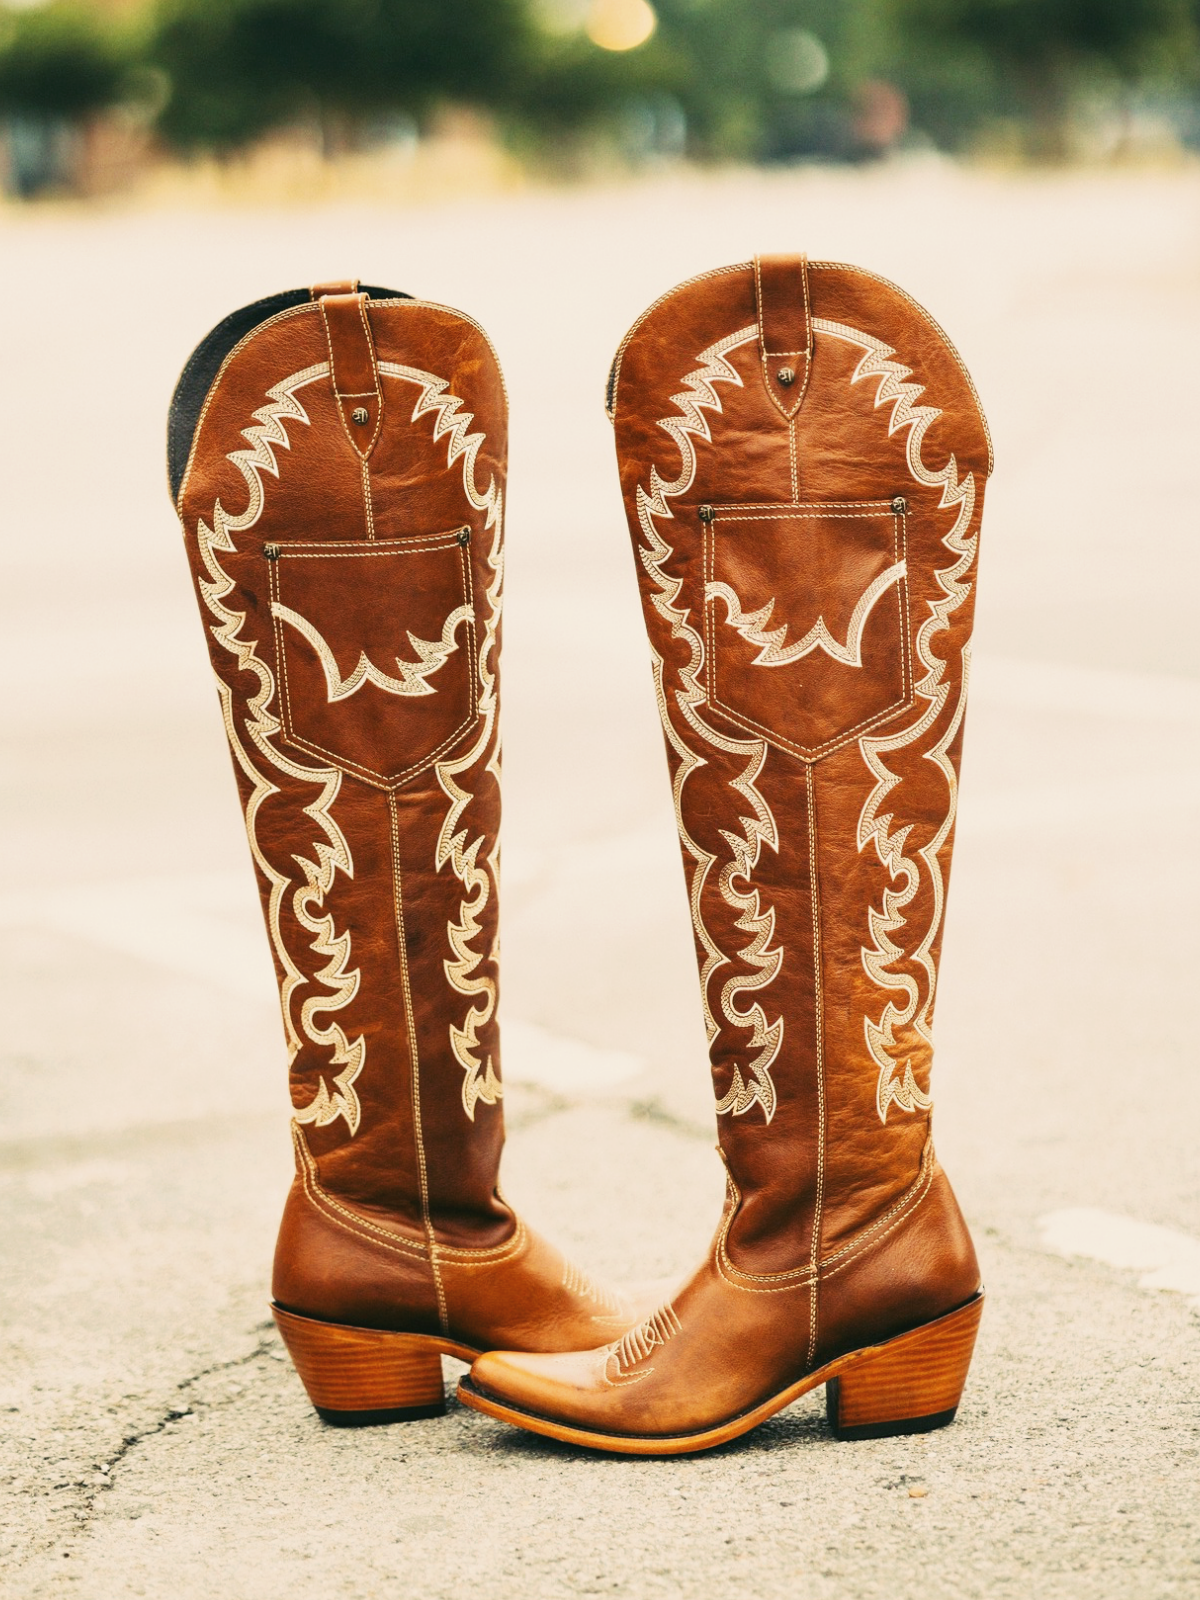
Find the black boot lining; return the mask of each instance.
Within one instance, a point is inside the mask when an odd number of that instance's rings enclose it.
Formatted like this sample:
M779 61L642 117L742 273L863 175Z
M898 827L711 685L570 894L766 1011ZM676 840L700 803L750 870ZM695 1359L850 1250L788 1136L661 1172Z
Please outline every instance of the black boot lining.
M210 389L226 357L247 334L280 312L311 301L310 291L306 288L280 292L256 301L229 314L210 331L188 358L175 388L169 408L167 438L168 476L172 501L177 498L201 412ZM403 292L364 284L361 289L372 299L405 299L413 297Z

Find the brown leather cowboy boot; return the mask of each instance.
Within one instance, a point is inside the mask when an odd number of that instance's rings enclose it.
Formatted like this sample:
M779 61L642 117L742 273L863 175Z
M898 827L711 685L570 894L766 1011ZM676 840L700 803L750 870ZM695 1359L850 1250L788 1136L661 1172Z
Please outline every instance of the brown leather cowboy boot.
M986 425L964 366L937 325L900 289L857 268L783 256L708 272L664 296L638 321L616 355L608 396L643 599L691 905L729 1197L709 1258L670 1303L619 1340L582 1354L485 1354L459 1391L476 1408L550 1436L624 1453L682 1453L741 1435L809 1389L825 1383L830 1421L842 1438L929 1430L953 1419L970 1360L983 1297L972 1242L930 1141L931 1028L953 835L982 494L992 460Z
M596 1286L516 1218L496 1189L503 1133L497 1003L498 695L507 409L502 377L488 339L471 319L444 307L349 282L278 295L235 312L190 357L171 405L168 466L214 668L280 990L291 1075L297 1175L284 1212L274 1267L275 1318L315 1407L330 1421L360 1422L437 1414L445 1408L440 1355L468 1358L493 1345L551 1352L595 1344L625 1331L636 1311Z

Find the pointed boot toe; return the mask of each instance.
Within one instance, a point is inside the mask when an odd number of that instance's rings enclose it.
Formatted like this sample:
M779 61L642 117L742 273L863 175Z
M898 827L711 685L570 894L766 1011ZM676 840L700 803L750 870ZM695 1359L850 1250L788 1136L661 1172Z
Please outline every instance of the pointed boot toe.
M470 1407L503 1420L516 1420L548 1436L580 1442L591 1442L571 1430L592 1430L604 1424L596 1401L606 1387L605 1371L616 1345L607 1345L593 1350L540 1354L505 1350L486 1352L475 1361L469 1374L459 1381L458 1398Z
M477 1358L469 1373L470 1384L475 1390L523 1409L537 1411L572 1393L584 1393L594 1381L596 1365L605 1358L607 1346L593 1351L541 1353L510 1351L489 1351Z

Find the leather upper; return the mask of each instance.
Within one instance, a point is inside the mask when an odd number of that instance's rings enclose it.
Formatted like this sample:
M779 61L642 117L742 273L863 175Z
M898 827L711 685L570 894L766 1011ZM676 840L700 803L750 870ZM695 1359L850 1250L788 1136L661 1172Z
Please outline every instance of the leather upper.
M601 1431L647 1435L702 1431L749 1409L834 1357L923 1324L966 1303L980 1287L974 1248L930 1142L932 1028L955 819L983 491L992 462L988 433L969 377L943 333L909 296L872 274L795 255L709 271L661 298L635 325L615 360L608 391L687 880L729 1203L710 1255L684 1289L624 1339L572 1358L487 1354L471 1372L476 1388L523 1408Z
M195 425L177 502L217 685L276 970L290 1067L298 1171L276 1246L275 1298L297 1314L401 1331L440 1333L472 1347L510 1341L539 1350L593 1343L625 1329L637 1310L597 1287L517 1221L496 1187L503 1132L498 1002L499 681L507 408L502 376L487 337L465 315L408 297L375 299L351 282L324 285L252 327L223 360Z
M222 703L279 982L295 1110L327 1186L344 1199L379 1206L422 1227L433 1216L446 1237L505 1239L514 1223L494 1190L502 1133L497 1002L495 856L500 813L496 722L507 414L501 374L485 335L460 313L414 300L377 301L338 293L286 311L260 326L229 355L207 398L177 502ZM362 400L368 420L358 425L345 414Z
M617 452L656 675L693 914L723 1153L744 1199L730 1236L734 1256L764 1273L817 1263L891 1205L915 1178L928 1137L932 1021L955 815L979 526L991 447L972 384L944 333L903 291L853 267L777 257L705 274L667 295L638 322L619 352L612 389ZM797 371L798 406L781 405L776 374L786 360ZM808 340L808 372L796 363Z
M728 1231L737 1201L733 1195L710 1254L679 1292L635 1328L597 1348L560 1354L532 1354L516 1348L485 1353L472 1367L471 1380L479 1390L523 1409L603 1433L649 1436L684 1435L723 1425L837 1357L872 1342L880 1342L966 1303L978 1290L978 1271L970 1239L949 1185L930 1153L917 1184L889 1223L866 1236L820 1285L822 1333L814 1347L808 1338L816 1306L813 1280L792 1276L766 1281L739 1273L728 1254ZM892 1225L903 1231L899 1249Z

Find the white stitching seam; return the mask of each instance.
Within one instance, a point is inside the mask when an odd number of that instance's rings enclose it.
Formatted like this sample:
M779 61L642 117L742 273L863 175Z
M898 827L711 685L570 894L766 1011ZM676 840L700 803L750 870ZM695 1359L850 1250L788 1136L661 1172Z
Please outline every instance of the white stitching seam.
M366 312L366 296L359 296L358 310L366 339L376 386L372 391L344 393L338 389L332 337L327 314L320 300L315 303L320 311L329 357L329 371L338 417L345 435L355 453L365 465L378 440L383 420L384 402L375 347ZM342 401L347 399L373 397L378 403L375 426L370 439L365 446L360 447L346 419Z
M346 1232L400 1254L410 1255L422 1260L429 1259L426 1243L406 1239L369 1221L344 1207L321 1186L316 1165L299 1126L293 1125L293 1139L302 1156L300 1170L306 1196L328 1220ZM463 1270L473 1270L501 1264L520 1255L527 1246L528 1234L524 1224L518 1219L514 1235L502 1245L480 1250L444 1245L438 1245L439 1260Z
M969 644L963 647L958 702L945 733L921 757L940 767L947 785L946 814L932 841L908 854L912 824L893 828L897 813L891 794L904 779L886 765L884 757L914 744L934 729L952 694L948 662L931 653L933 634L950 629L952 616L971 592L967 577L976 557L978 536L971 532L976 501L974 475L968 471L960 479L954 454L937 472L926 466L922 455L926 434L942 414L938 407L916 404L924 391L891 347L867 333L820 318L814 325L823 333L857 347L861 355L849 382L874 381L874 408L889 407L888 433L907 432L905 456L911 477L924 488L940 490L940 510L958 510L952 526L941 541L953 560L933 574L942 597L926 602L929 613L916 634L916 653L925 672L914 692L928 703L916 720L896 731L859 738L859 753L875 781L860 813L856 843L861 853L870 842L892 881L902 880L901 887L884 889L882 908L868 910L871 947L863 946L861 959L868 978L889 995L879 1020L863 1017L867 1049L878 1070L876 1101L880 1120L886 1123L891 1104L908 1113L928 1111L933 1101L915 1082L910 1054L899 1077L895 1029L912 1027L920 1040L932 1049L931 1020L938 976L932 951L943 919L945 893L939 854L953 826L957 805L957 775L948 753L963 716L970 657ZM924 934L912 952L901 951L890 936L909 923L908 911L922 884L916 857L925 862L933 905ZM925 991L909 973L890 970L907 953L910 962L925 972ZM889 996L898 991L904 996L901 1005Z
M426 1236L428 1257L436 1289L442 1332L449 1334L449 1318L445 1293L438 1261L438 1245L435 1237L431 1214L420 1096L420 1054L417 1036L408 963L406 932L404 914L398 817L395 796L393 792L388 798L393 870L393 906L406 1026L408 1031L414 1140L416 1149L422 1219Z
M753 263L738 263L726 267L713 269L694 275L662 294L643 311L631 326L619 344L612 365L612 382L610 404L605 407L610 422L615 421L618 389L623 358L630 342L643 322L660 306L676 294L700 282L748 269Z
M225 357L205 397L193 434L188 458L174 503L180 516L181 529L186 539L188 533L187 524L180 510L188 488L204 422L230 365L248 344L268 329L284 321L319 310L314 302L308 302L297 306L286 308L257 325L241 338ZM322 372L328 372L328 364L322 364Z
M818 1104L817 1153L817 1177L813 1216L810 1264L815 1276L819 1267L825 1173L826 1116L824 1039L824 986L819 866L818 825L815 789L817 768L813 766L806 769L805 782L807 808L810 893L813 933L815 1056ZM808 1359L810 1366L815 1357L818 1332L818 1288L814 1281L810 1302L810 1336Z
M680 451L679 473L673 481L666 481L652 464L648 484L636 488L637 517L645 541L636 552L655 589L649 599L676 638L686 644L691 658L679 671L672 695L682 717L703 743L745 762L742 772L728 784L748 805L753 814L740 816L741 832L724 832L730 855L718 878L719 893L736 915L735 926L752 937L738 954L753 971L727 979L720 993L721 1012L730 1026L751 1032L745 1075L740 1061L732 1065L728 1090L717 1102L717 1114L743 1115L758 1102L768 1124L774 1113L777 1095L769 1072L783 1042L783 1017L770 1021L756 1000L743 1013L734 1004L737 994L764 988L778 975L785 954L773 944L775 916L773 907L764 905L752 877L763 845L778 849L778 831L773 813L756 785L768 755L765 742L738 740L707 723L700 714L706 696L700 681L706 658L706 639L690 623L688 610L678 604L683 582L665 571L673 550L657 527L657 519L674 516L669 500L689 490L697 470L694 438L711 439L705 410L722 411L717 382L743 386L741 377L726 357L759 336L756 323L714 342L696 358L700 364L683 378L683 390L671 397L676 412L657 423ZM677 826L683 848L696 864L688 890L694 929L705 958L700 981L710 1046L720 1031L709 1002L709 988L714 972L730 960L709 935L702 913L702 893L716 857L693 841L683 818L682 794L689 775L708 761L691 748L677 731L667 703L663 660L652 650L657 700L666 738L680 759L673 786Z
M854 741L855 737L894 717L912 704L909 591L907 576L907 515L892 512L889 504L887 513L894 521L894 555L906 571L895 584L899 614L901 677L901 698L817 746L803 747L779 732L760 723L748 714L736 711L720 698L717 678L719 654L716 647L715 606L716 597L709 592L715 580L715 532L717 520L749 521L758 520L837 518L860 519L864 511L844 509L827 513L806 506L795 511L787 507L755 514L728 516L729 508L719 507L718 517L704 526L705 549L711 551L706 563L705 578L708 667L705 679L708 699L727 718L748 732L757 733L806 763L816 762ZM840 506L880 509L877 502L833 502Z
M432 413L434 441L446 438L448 466L461 459L463 489L470 507L485 514L484 531L492 530L492 546L485 559L493 578L485 591L488 603L482 641L471 645L477 654L479 734L462 756L438 762L435 775L449 803L435 850L436 871L448 864L462 885L459 920L446 929L452 955L442 966L453 989L471 1000L462 1025L450 1024L450 1048L463 1070L462 1101L466 1115L473 1121L477 1104L495 1105L504 1091L490 1055L482 1062L476 1053L479 1033L494 1015L497 999L495 980L477 970L485 957L470 946L483 929L479 919L488 902L498 871L498 839L480 866L479 857L487 837L481 833L473 841L460 825L474 796L455 781L487 755L485 768L499 784L498 705L494 656L497 649L503 586L503 494L493 475L485 489L476 482L475 468L487 435L470 431L474 416L450 390L448 381L418 369L385 361L379 369L385 374L418 385L421 391L413 407L412 422ZM464 571L470 576L469 556L461 549Z
M936 333L957 365L969 389L984 436L987 452L987 477L994 471L994 452L990 429L973 380L959 352L940 325L920 303L890 280L872 272L843 263L807 260L807 272L826 271L860 277L882 284L910 305ZM630 342L644 321L665 302L698 283L740 272L753 270L755 264L752 260L710 270L689 278L661 294L635 321L622 340L614 357L610 403L605 408L611 423L615 421L620 375L624 354ZM818 319L812 318L812 328L817 329Z
M865 278L884 285L911 306L934 331L958 367L969 389L984 436L987 449L987 477L994 471L994 454L990 428L972 377L955 345L932 315L913 297L890 280L864 269L844 264L825 262L809 262L810 270L834 271Z
M772 402L790 424L795 420L801 409L810 382L812 366L812 325L807 256L802 254L799 259L800 264L805 327L810 343L804 350L788 351L768 351L763 344L763 338L760 331L760 356L764 385ZM767 365L768 356L802 356L806 359L803 383L786 407L773 387ZM765 311L762 288L760 258L756 253L753 263L756 305L761 329L765 319Z
M469 699L467 714L457 728L433 750L416 763L395 775L384 775L364 767L347 756L330 751L319 744L296 733L291 718L291 702L286 653L278 614L273 608L278 602L276 563L270 564L270 577L277 664L280 678L282 720L287 741L308 753L324 756L341 769L350 773L372 787L390 792L426 770L441 756L463 738L477 718L478 702L476 673L474 664L475 640L473 621L468 618L467 625L471 643L471 664L468 675ZM473 618L473 600L469 567L465 564L460 547L460 566L465 568L464 593ZM384 553L382 546L370 551L356 552L364 557Z
M350 968L350 933L337 934L332 915L316 916L339 870L353 876L353 858L332 812L343 777L337 768L311 768L298 763L272 742L282 725L269 708L277 692L276 678L258 652L258 641L241 637L247 616L224 603L237 585L220 564L220 553L237 553L232 534L245 532L258 522L266 500L262 473L277 476L276 450L290 448L285 422L307 425L310 420L296 392L328 374L328 365L319 364L297 372L267 391L268 404L254 411L255 425L242 431L248 445L227 455L244 479L249 493L245 511L232 517L217 499L211 514L211 527L199 516L196 529L197 552L206 576L196 578L202 604L216 620L208 628L216 642L234 657L238 670L255 673L260 685L235 716L233 691L217 676L217 688L231 753L252 787L243 814L253 860L270 887L265 921L281 977L280 1002L291 1067L303 1045L292 1015L292 997L306 983L326 985L331 992L313 994L300 1008L300 1030L311 1043L332 1048L331 1066L338 1068L332 1094L323 1074L310 1104L293 1112L297 1121L325 1126L343 1116L352 1135L357 1129L361 1110L353 1085L365 1064L366 1046L362 1037L350 1042L337 1022L318 1027L315 1017L345 1007L358 990L359 970ZM280 773L321 787L320 796L304 809L323 835L312 844L313 860L294 854L305 880L292 894L292 911L300 927L313 936L308 947L327 964L310 977L295 963L282 933L281 906L293 879L272 864L257 838L258 812L279 789L251 763L239 734L239 717L259 753Z
M361 463L361 474L365 513L367 538L371 541L375 541L375 531L373 501L373 494L370 478L368 461L364 458Z
M815 1274L811 1264L786 1271L766 1274L755 1274L736 1267L728 1255L726 1241L742 1197L732 1178L727 1177L732 1199L714 1245L714 1265L731 1287L754 1293L779 1293L811 1286L818 1278L822 1282L835 1275L903 1223L927 1196L933 1179L934 1155L931 1141L927 1141L916 1180L883 1215L854 1235L837 1251L822 1259Z

